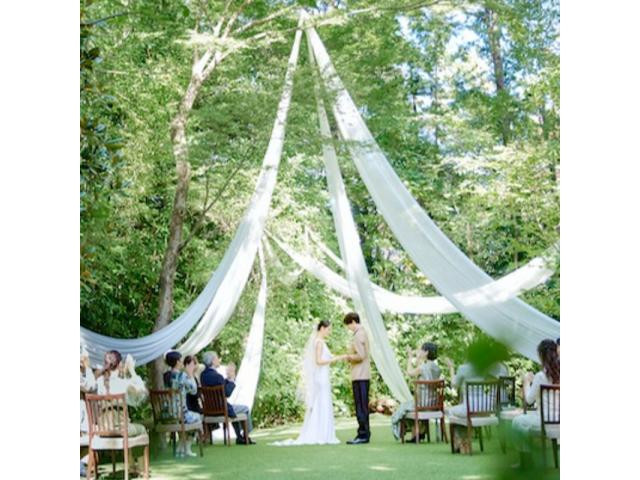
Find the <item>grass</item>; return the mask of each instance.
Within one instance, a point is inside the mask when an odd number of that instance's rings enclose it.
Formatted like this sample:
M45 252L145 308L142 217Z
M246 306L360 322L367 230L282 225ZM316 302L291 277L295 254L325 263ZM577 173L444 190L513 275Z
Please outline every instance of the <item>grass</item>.
M204 449L204 456L177 460L172 458L170 449L151 459L151 478L161 480L204 480L209 479L232 480L268 480L295 479L340 480L411 479L426 478L430 480L453 479L466 480L513 479L518 478L518 472L508 467L517 460L512 454L502 455L495 430L490 441L485 439L485 451L481 454L478 442L474 441L474 456L452 455L449 444L437 443L432 431L432 443L405 444L395 441L391 433L389 418L374 414L371 418L372 435L371 442L366 445L305 446L283 447L270 446L269 442L296 437L299 425L293 425L256 431L251 436L259 444L252 446L233 445L227 448L219 441L212 446L207 444ZM357 423L355 419L338 419L336 427L338 438L343 442L354 437ZM553 460L549 450L549 468L528 477L538 479L559 479L559 471L553 468Z

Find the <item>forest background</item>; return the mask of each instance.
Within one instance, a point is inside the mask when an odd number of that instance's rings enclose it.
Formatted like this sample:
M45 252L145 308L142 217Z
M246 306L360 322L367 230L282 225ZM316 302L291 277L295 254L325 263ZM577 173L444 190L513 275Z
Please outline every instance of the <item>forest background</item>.
M129 338L145 335L184 310L201 290L227 248L250 197L271 131L300 5L327 13L318 30L343 80L376 139L401 179L437 224L470 258L493 277L500 277L554 246L559 239L559 6L557 1L498 0L494 1L229 1L82 0L80 49L81 157L80 179L81 265L81 325L103 334ZM304 409L295 396L300 353L313 324L324 318L336 323L328 345L335 354L344 350L349 339L339 320L350 304L298 269L274 244L266 263L269 285L262 371L253 414L258 424L267 425L301 418ZM338 253L322 168L311 72L303 39L283 155L267 229L300 249L321 257L315 246L304 241L306 226ZM436 293L401 248L376 210L344 149L340 161L372 281L396 292L428 295ZM480 331L459 315L410 316L386 314L383 318L399 361L405 366L407 349L429 340L438 343L441 355L462 363L467 345L481 337ZM231 320L211 346L227 361L240 361L257 295L259 273L256 267ZM549 282L521 296L534 307L559 320L559 262ZM334 401L337 414L348 414L352 407L349 377L344 365L333 370ZM200 84L194 81L194 63L211 47L223 57ZM372 398L384 398L389 393L378 375L374 375ZM514 355L508 365L516 371L531 367L531 362ZM185 185L183 208L175 202ZM195 90L190 106L184 101Z

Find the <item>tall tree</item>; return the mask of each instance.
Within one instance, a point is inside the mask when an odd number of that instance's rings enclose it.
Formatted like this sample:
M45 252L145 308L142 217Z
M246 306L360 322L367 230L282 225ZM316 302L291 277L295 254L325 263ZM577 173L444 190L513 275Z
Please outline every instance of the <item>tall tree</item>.
M158 315L154 325L154 332L163 328L170 322L173 315L173 290L180 252L192 236L183 241L183 226L187 209L188 194L191 175L188 142L186 131L188 119L203 85L221 63L232 54L274 34L267 30L248 36L246 32L252 32L256 27L265 26L290 12L293 7L282 2L256 2L249 0L238 2L227 0L221 10L219 2L194 2L191 6L196 25L193 37L194 44L194 53L190 78L176 114L171 123L171 137L177 177L175 193L170 221L168 241L163 260L159 283ZM156 386L162 385L163 359L158 359L154 362L153 381Z
M495 84L499 126L503 145L507 145L511 139L511 116L509 110L510 97L506 82L504 63L504 55L501 44L501 29L500 14L496 7L494 2L486 2L480 16L484 25L488 48L493 68L493 75Z

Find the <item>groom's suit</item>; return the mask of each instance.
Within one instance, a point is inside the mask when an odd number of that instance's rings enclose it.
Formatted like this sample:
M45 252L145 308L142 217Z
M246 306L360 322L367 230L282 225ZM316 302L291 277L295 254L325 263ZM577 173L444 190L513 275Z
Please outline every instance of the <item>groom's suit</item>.
M368 397L371 373L369 353L370 351L368 337L363 327L359 324L353 333L353 337L349 349L349 355L348 359L351 365L351 372L352 384L358 424L358 433L357 438L365 440L369 440L370 436L369 420Z

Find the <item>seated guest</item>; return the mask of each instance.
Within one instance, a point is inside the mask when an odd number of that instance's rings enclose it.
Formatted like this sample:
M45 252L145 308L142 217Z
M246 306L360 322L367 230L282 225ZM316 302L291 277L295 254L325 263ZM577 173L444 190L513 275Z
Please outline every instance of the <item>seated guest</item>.
M235 388L235 365L229 364L227 368L227 379L215 370L220 367L221 361L216 352L205 352L202 357L205 368L201 375L201 384L203 387L224 385L225 394L228 398ZM247 436L252 430L252 421L249 407L237 404L233 405L228 403L228 415L233 418L239 413L243 413L247 414L249 432L242 432L240 422L232 422L233 427L236 434L236 443L240 444L244 444L246 439L249 444L256 444Z
M106 353L104 357L104 364L102 369L99 373L96 382L96 386L97 394L101 395L112 394L125 394L126 398L127 406L138 406L146 399L148 392L143 380L135 373L135 363L131 355L127 355L125 362L122 362L122 357L119 351L113 350ZM128 428L128 435L132 437L144 434L146 430L144 426L140 424L130 422ZM81 461L86 465L88 462L88 456L85 456Z
M506 366L500 362L493 364L484 375L477 372L475 367L469 362L460 365L454 374L454 364L448 357L445 361L449 367L450 373L452 379L451 383L453 387L457 389L459 394L462 398L462 402L448 409L448 414L460 417L466 417L467 411L466 407L465 388L466 382L481 381L492 379L497 379L503 376L507 376L508 372Z
M127 355L126 359L122 363L122 357L119 351L113 350L106 353L104 359L104 365L97 379L97 393L101 395L108 394L126 394L127 405L135 407L141 405L146 399L148 395L148 391L144 382L140 376L135 372L135 363L131 355Z
M81 437L88 434L88 420L86 406L84 399L84 394L94 392L96 387L96 381L93 371L90 366L88 353L85 348L81 345L80 356L80 433ZM87 461L87 457L84 457L80 463L80 476L86 476Z
M197 396L197 391L198 387L195 377L196 362L194 357L190 356L186 356L183 364L181 353L176 351L172 351L166 354L165 359L166 363L172 368L164 378L169 380L169 388L179 391L182 399L184 422L188 424L195 423L201 421L201 416L199 412L189 409L187 395L192 395ZM176 457L194 456L198 455L190 450L193 442L192 436L189 437L181 439L180 445L176 451Z
M437 356L437 347L436 343L426 342L416 351L409 349L407 356L407 372L410 377L418 377L419 380L436 380L440 379L441 373L440 369L436 362ZM394 413L392 417L392 432L397 440L400 436L400 423L406 414L414 409L414 399L409 400L409 401L402 403ZM424 425L420 424L420 439L423 439L425 435L424 431ZM408 443L416 443L415 435ZM416 363L414 367L414 360Z
M531 404L535 402L540 403L540 389L541 385L555 384L560 385L560 361L557 348L558 344L550 339L546 339L539 344L537 349L542 369L534 376L532 372L527 372L523 377L523 385L525 400L527 404ZM533 431L540 431L541 425L540 415L539 411L529 411L525 414L515 417L512 424L514 436L514 440L521 456L521 466L530 463L530 456L529 433ZM549 406L545 405L547 411Z
M447 415L466 418L467 414L466 397L465 387L467 382L479 381L483 381L491 379L497 379L502 376L508 376L508 371L504 364L497 362L490 366L486 373L482 374L478 372L472 363L468 362L460 365L454 374L454 364L448 357L445 361L449 367L450 375L452 379L451 384L454 388L458 390L458 394L462 401L458 404L447 409ZM459 425L454 425L455 432L454 439L454 448L462 453L469 453L471 447L465 434L466 428ZM477 404L481 403L478 399Z
M84 393L93 393L96 389L96 381L94 373L90 366L89 357L86 349L81 348L80 359L80 429L81 435L88 432L86 405L84 401Z
M201 414L202 412L200 402L200 398L198 394L197 390L200 385L197 373L198 369L198 365L197 360L195 356L187 355L184 359L184 366L185 370L191 370L193 367L193 379L196 384L196 393L187 392L186 397L186 404L189 411L195 412Z

